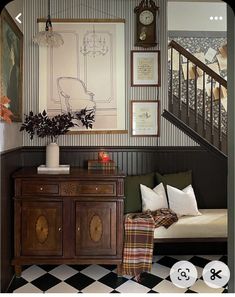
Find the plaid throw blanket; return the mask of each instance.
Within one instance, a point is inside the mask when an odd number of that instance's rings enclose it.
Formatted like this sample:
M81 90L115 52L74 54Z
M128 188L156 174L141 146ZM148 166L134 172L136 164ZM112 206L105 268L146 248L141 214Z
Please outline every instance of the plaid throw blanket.
M145 213L135 214L131 213L126 215L124 219L125 237L124 241L123 262L122 264L123 274L129 275L133 275L138 276L141 272L150 270L152 262L153 240L153 236L155 224L154 220L151 214Z
M125 234L124 243L123 258L122 269L123 274L130 275L134 275L137 281L138 281L142 272L150 272L152 265L153 247L154 229L157 227L163 226L167 228L172 224L178 220L177 215L169 209L163 208L152 212L148 211L144 213L132 213L125 215L124 220L124 226Z
M177 217L176 213L174 213L171 209L167 208L162 208L152 212L151 211L147 211L148 214L149 212L152 216L155 222L155 228L162 226L164 226L166 229L170 227L174 222L178 221L178 217Z

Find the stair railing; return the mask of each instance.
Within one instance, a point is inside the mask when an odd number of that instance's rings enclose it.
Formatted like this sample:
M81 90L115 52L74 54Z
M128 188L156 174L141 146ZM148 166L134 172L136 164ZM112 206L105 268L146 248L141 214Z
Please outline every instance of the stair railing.
M173 39L169 44L170 55L169 100L169 111L173 111L174 106L174 94L173 83L176 79L173 68L174 63L178 64L177 68L178 73L177 77L178 81L178 92L177 97L179 98L178 103L178 109L177 114L181 120L182 103L186 104L186 123L193 120L189 118L190 114L190 109L194 108L194 130L197 131L198 117L202 118L203 124L203 133L202 137L205 137L207 128L209 122L210 130L210 143L221 149L222 145L222 139L224 134L227 135L227 123L224 130L222 132L221 126L222 118L221 105L222 96L227 93L227 84L226 80L197 58L176 42ZM202 89L201 94L202 100L201 105L201 109L199 112L198 103L198 80L200 76L202 80ZM185 83L186 85L185 96L186 96L185 101L181 100L182 96L182 81L183 65L184 63L185 70L184 77L186 73ZM219 145L214 144L214 129L218 130ZM193 101L192 99L192 95L189 90L189 85L192 81L193 80L194 88ZM178 54L178 61L174 61L174 56L173 51L175 50ZM216 126L214 118L216 111L218 115ZM215 100L218 100L217 109L215 111ZM206 77L209 82L209 89L206 81ZM183 57L186 62L182 62ZM194 104L192 106L192 100ZM207 91L206 88L206 83L207 85Z

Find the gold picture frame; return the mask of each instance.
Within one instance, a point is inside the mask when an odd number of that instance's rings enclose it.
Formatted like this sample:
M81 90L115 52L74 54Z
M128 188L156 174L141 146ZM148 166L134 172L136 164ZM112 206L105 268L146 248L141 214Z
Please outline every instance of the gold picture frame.
M17 122L22 121L22 85L23 63L23 35L6 9L3 9L0 16L0 44L1 42L0 51L1 60L0 62L1 84L1 89L0 93L1 97L6 95L10 100L9 109L13 114L12 121Z

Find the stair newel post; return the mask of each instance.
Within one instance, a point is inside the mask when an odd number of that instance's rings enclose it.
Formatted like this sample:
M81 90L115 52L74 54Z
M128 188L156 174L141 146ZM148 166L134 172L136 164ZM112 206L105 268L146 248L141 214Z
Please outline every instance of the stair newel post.
M211 76L211 90L210 94L211 92L210 97L210 124L211 136L210 134L211 138L211 144L214 144L214 136L213 121L213 79Z
M178 73L179 83L178 96L179 100L178 113L179 118L181 119L181 104L182 100L181 95L181 53L178 52L179 64L179 69Z
M195 70L195 85L194 100L195 116L195 124L194 122L195 127L195 131L197 131L198 125L198 103L197 99L198 101L197 94L197 78L198 80L197 68L198 68L196 64L194 68Z
M170 96L170 102L169 106L170 104L169 109L171 111L173 111L173 48L172 45L170 49L171 53L169 54L171 54L171 58L170 62L171 60L170 76L170 93L171 91Z
M218 118L218 128L219 134L218 136L219 148L221 151L222 145L222 135L221 131L222 133L221 128L221 84L219 83L219 108L218 113L219 111Z
M186 106L187 112L186 110L187 114L187 124L189 124L189 60L187 57L187 73L186 88Z
M205 109L206 111L205 104L206 91L205 87L206 73L207 72L203 71L203 94L202 92L203 99L202 110L203 130L203 137L207 136L206 135L206 114Z

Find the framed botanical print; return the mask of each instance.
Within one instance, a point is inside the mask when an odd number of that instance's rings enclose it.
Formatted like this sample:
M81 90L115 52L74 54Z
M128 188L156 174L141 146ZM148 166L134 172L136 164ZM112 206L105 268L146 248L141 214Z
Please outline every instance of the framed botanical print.
M152 51L131 51L131 86L160 86L160 51L156 50Z
M145 101L140 100L136 101L135 100L131 101L131 135L134 136L159 136L160 134L160 129L159 125L160 121L159 119L160 113L159 104L159 100Z
M4 95L10 99L9 106L9 110L13 113L12 120L17 122L22 120L22 83L23 51L23 34L17 26L14 21L9 14L6 9L3 9L0 17L1 43L0 49L1 63L0 61L1 81L1 99Z

